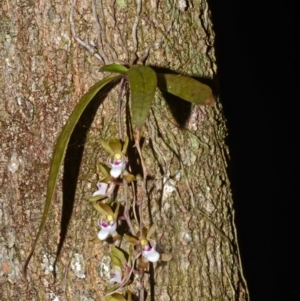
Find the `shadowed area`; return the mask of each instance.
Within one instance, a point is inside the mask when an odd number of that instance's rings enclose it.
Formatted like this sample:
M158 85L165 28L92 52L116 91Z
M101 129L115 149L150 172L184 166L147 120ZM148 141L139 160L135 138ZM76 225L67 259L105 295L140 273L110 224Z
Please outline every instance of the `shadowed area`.
M293 191L298 185L293 174L298 173L294 163L299 160L295 140L300 134L294 132L298 127L298 112L292 101L299 98L295 91L299 80L297 65L299 61L299 51L295 42L299 37L299 10L296 3L286 2L282 6L270 4L259 7L251 2L209 0L214 30L216 34L215 46L220 86L220 93L229 132L227 142L230 149L230 178L236 215L236 223L243 266L250 293L251 300L294 300L295 296L291 297L294 278L282 276L290 274L290 268L294 265L292 241L289 237L293 237L291 229L297 228L292 223L298 219L292 216L295 197Z

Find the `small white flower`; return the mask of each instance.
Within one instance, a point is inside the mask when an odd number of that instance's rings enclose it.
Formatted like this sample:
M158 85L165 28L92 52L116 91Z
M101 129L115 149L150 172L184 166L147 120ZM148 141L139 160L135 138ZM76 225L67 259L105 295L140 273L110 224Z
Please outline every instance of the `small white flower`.
M109 282L112 284L113 283L122 283L122 271L120 267L116 266L115 267L112 274L113 276L110 280Z
M155 249L155 248L147 246L146 246L142 252L142 254L148 261L153 262L153 263L158 261L160 257L160 255Z
M110 163L111 167L110 174L112 177L117 178L123 173L126 167L126 161L124 160L116 160L112 163Z
M99 224L101 228L101 229L98 233L98 235L97 235L100 240L104 240L110 235L111 235L116 232L117 227L117 223L112 221L110 222L100 221Z
M107 187L108 189L108 184L106 183L101 182L103 183L97 183L98 190L93 193L93 196L101 195L102 196L106 195Z

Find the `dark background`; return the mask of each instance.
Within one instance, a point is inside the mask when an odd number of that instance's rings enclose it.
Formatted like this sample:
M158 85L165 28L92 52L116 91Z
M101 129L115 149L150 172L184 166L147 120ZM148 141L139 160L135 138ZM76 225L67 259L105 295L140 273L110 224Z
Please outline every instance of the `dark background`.
M230 148L231 158L229 173L231 180L236 212L236 220L241 253L245 276L248 282L251 300L294 300L298 293L298 282L294 281L298 278L299 252L296 246L299 235L295 230L300 198L293 193L298 185L296 164L299 160L296 145L298 138L298 107L299 97L296 93L300 85L298 71L300 51L296 47L299 42L299 24L300 12L297 6L290 1L282 1L280 5L273 2L269 4L264 1L259 4L254 2L209 0L216 37L216 52L221 99L228 124L229 134L227 142Z

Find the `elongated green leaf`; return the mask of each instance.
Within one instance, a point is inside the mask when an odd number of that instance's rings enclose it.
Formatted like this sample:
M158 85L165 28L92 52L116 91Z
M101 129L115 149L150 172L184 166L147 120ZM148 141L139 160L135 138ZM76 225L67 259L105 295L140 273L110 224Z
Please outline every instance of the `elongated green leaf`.
M97 195L95 196L91 196L87 199L90 200L88 201L95 202L99 200L107 198L108 197L106 197L102 195ZM96 209L97 211L97 208Z
M122 251L115 247L112 247L111 252L112 255L120 260L121 260L121 262L125 263L126 261L126 259L124 253Z
M106 204L98 203L93 203L94 208L103 215L105 216L109 216L113 217L114 214L110 206Z
M114 212L113 216L115 221L117 220L120 206L120 202L117 202L117 205Z
M105 72L111 72L123 74L127 73L128 69L124 66L119 64L108 64L110 65L106 65L100 68L99 71L103 72L107 71Z
M100 163L99 166L100 171L103 178L109 177L110 175L110 169L106 166Z
M77 105L76 105L67 122L63 128L59 136L56 144L54 150L51 163L47 185L47 190L46 201L40 225L30 253L25 263L23 271L25 278L26 276L27 267L35 249L38 240L40 236L45 225L52 201L56 186L60 169L63 162L68 144L73 131L80 117L88 105L100 90L110 83L115 82L122 77L119 75L111 75L101 80L94 85L90 89L81 99Z
M123 178L127 181L125 182L129 183L136 180L136 177L125 170L123 173Z
M123 237L125 241L129 242L133 244L137 245L139 244L139 240L133 237L126 234L123 236Z
M114 154L121 154L122 150L122 145L120 141L120 140L117 139L113 139L109 141L109 145L112 150Z
M112 263L118 267L122 268L123 266L121 261L117 257L110 255L110 256Z
M158 83L158 87L162 90L172 94L185 100L195 104L204 105L211 105L213 102L212 91L210 87L206 85L201 83L194 79L190 77L173 74L169 74L157 73Z
M100 203L95 202L95 201L99 200L94 198L96 197L92 197L88 199L93 202L93 205L96 210L102 215L106 216L106 212L103 210L99 204ZM99 197L101 197L100 195Z
M129 69L128 74L129 82L130 86L132 118L132 123L139 128L144 124L149 113L156 89L157 83L156 73L150 67L141 65L134 65Z
M100 141L100 142L102 146L106 151L112 155L115 153L113 151L107 142L103 140Z

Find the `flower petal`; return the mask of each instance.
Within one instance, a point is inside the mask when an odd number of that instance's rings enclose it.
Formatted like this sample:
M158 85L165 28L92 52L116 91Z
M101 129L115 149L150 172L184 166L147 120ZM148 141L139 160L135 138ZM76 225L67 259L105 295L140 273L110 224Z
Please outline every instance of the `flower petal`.
M111 235L116 232L117 227L117 223L116 222L110 223L112 224L107 224L103 222L100 222L99 225L101 226L101 230L98 233L98 237L100 240L104 240L110 235Z
M160 256L160 254L153 248L148 249L150 250L146 250L142 251L142 254L148 261L153 262L157 262L159 260Z
M98 235L97 235L100 240L104 240L108 237L110 233L109 233L108 229L102 228L98 233Z
M103 195L103 197L106 193L108 185L107 183L97 183L98 189L97 191L93 193L93 196L99 195Z
M126 162L124 161L120 162L117 162L113 164L111 164L111 168L112 167L110 171L110 175L115 178L118 178L122 173L125 170L126 166Z
M113 278L111 278L109 282L112 283L116 283L114 282L121 283L122 283L122 272L120 268L119 267L115 267L113 271L113 276L114 274Z

